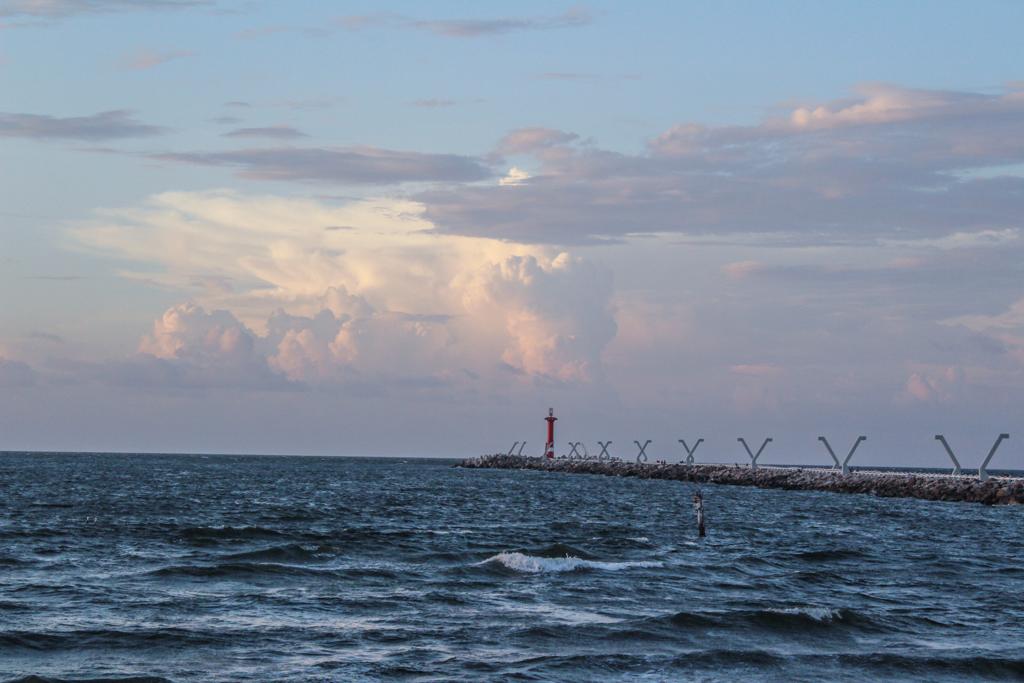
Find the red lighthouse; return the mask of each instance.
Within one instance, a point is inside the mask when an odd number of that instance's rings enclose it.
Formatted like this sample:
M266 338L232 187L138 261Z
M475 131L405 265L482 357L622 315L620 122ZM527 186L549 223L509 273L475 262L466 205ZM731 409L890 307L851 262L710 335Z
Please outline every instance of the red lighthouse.
M554 424L558 418L554 417L552 408L549 408L549 414L545 419L547 423L547 440L545 448L545 457L551 459L555 458L554 451Z

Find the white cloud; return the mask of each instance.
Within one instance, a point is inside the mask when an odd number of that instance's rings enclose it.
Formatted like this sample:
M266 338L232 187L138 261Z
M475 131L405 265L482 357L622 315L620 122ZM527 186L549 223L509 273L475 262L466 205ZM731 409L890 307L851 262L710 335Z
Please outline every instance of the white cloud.
M252 335L230 312L218 310L208 313L194 304L181 304L168 309L154 324L152 333L141 340L139 351L163 359L179 359L185 357L198 360L200 365L225 362L240 363L248 362L254 355L254 340Z
M514 166L509 169L507 174L499 180L499 184L503 186L510 186L521 185L522 183L530 178L530 174Z
M611 273L562 252L546 264L533 256L510 256L501 262L481 267L462 282L466 309L483 319L504 327L511 341L502 355L505 362L530 374L542 375L568 381L597 379L600 374L602 352L617 332L609 302L612 294Z
M993 315L969 315L952 318L945 321L948 325L961 325L969 329L979 332L985 332L1015 330L1024 330L1024 298L1013 303L1005 312Z
M72 235L87 248L150 265L151 271L130 273L182 291L196 302L168 309L139 347L142 352L162 359L206 366L218 361L239 367L253 361L288 379L310 384L372 378L450 382L472 377L505 380L510 365L525 382L535 377L565 381L600 380L602 351L615 334L610 272L566 253L478 238L438 235L420 216L422 208L412 202L380 198L338 206L312 200L217 192L160 194L139 207L103 211L95 220L74 229ZM231 284L210 288L209 282Z
M886 246L903 247L929 247L946 250L955 249L993 247L999 247L1019 242L1020 238L1020 230L1016 228L1007 228L1005 229L988 229L971 232L957 232L931 239L903 240L880 240L880 243Z

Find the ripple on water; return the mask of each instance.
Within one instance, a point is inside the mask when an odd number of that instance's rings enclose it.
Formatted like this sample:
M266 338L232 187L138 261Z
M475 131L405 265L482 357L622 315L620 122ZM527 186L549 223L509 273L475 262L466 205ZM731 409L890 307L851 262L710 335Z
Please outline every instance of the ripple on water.
M263 681L422 679L433 680L927 680L1024 679L1024 611L1018 606L1022 572L1017 556L1021 515L1013 509L703 485L709 527L707 539L694 538L688 486L679 482L454 469L443 463L316 458L0 454L0 672L0 680L84 680Z

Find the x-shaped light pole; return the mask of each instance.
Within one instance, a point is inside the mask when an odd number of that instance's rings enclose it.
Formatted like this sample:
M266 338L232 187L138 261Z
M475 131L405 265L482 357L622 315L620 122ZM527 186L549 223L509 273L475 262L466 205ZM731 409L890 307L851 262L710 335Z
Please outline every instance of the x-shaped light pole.
M758 450L756 454L752 452L744 438L741 437L737 439L744 447L751 460L751 469L757 469L757 460L760 456L767 445L774 440L770 437L766 438Z
M647 447L652 442L648 438L642 446L638 440L634 440L634 444L638 447L639 451L636 461L639 463L643 462L643 463L647 462L648 458L645 452Z
M835 468L840 468L844 475L849 473L849 469L848 464L861 442L866 440L867 436L859 436L851 448L846 457L841 463L835 454L827 439L823 436L819 436L818 440L822 442L825 446L835 463Z
M978 475L980 481L986 481L989 477L986 468L1002 441L1009 438L1009 434L1003 433L998 436L985 459L979 468ZM954 464L954 469L952 474L959 475L961 471L960 465L952 450L943 435L935 435L935 439L941 442Z
M684 439L678 439L679 443L681 443L687 454L686 460L686 464L694 464L694 454L697 449L704 439L700 437L693 446L692 448L689 447Z
M610 460L611 456L608 452L608 448L612 443L612 441L603 442L599 441L597 443L601 448L601 452L597 459L602 460L606 458Z

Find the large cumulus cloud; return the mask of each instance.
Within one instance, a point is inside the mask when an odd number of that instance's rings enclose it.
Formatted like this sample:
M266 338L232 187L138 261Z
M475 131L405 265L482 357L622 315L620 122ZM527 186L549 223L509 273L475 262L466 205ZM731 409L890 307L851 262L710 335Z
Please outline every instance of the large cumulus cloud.
M586 382L602 380L602 352L615 335L611 274L606 268L557 250L521 246L488 239L438 235L420 217L421 207L407 201L378 200L338 205L313 200L247 196L222 191L201 193L166 193L138 207L105 211L94 221L75 229L75 237L87 247L147 264L150 270L123 273L179 289L193 301L167 310L140 343L140 353L163 361L241 375L253 367L287 381L309 385L362 382L401 383L420 386L467 385L541 381Z
M590 380L600 373L602 351L615 335L616 327L609 303L612 293L611 273L563 252L546 266L532 256L511 256L501 262L489 264L470 274L465 281L464 301L468 310L489 320L506 331L510 341L503 354L503 360L511 366L528 373L568 380Z

